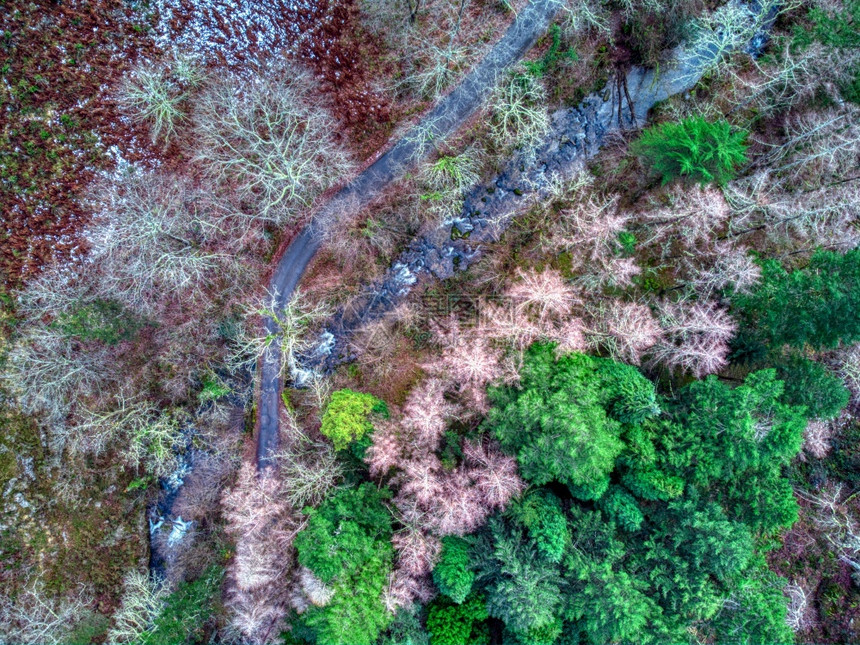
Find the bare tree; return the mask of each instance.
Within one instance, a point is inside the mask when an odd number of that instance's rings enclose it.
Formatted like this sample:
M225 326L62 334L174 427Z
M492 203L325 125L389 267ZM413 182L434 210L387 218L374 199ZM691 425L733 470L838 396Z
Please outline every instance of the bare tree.
M213 282L215 274L230 265L230 256L216 250L213 243L222 231L222 225L228 214L220 204L202 192L194 190L183 179L149 172L132 174L121 181L108 183L95 198L101 210L98 222L88 233L91 246L91 256L100 268L98 287L103 295L115 298L133 309L149 314L162 305L165 299L193 300L201 294L202 287Z
M297 366L297 356L313 347L315 342L308 332L316 322L326 317L330 313L325 304L320 302L311 304L308 298L297 289L285 306L280 307L278 293L267 293L261 301L246 308L244 320L234 341L231 355L229 361L234 368L240 368L261 357L265 361L279 361L280 374L295 373ZM268 318L272 320L276 331L271 333L266 332L259 323L261 319Z
M423 381L414 388L409 394L404 405L401 425L414 433L414 438L429 450L436 450L448 423L456 415L456 407L445 399L446 384L443 380L436 378L431 378Z
M489 383L501 377L501 352L490 344L487 339L476 333L468 333L461 329L458 323L452 320L447 327L437 326L437 335L443 346L442 353L422 366L430 373L441 377L456 385L474 406L474 411L485 411L489 408L485 390Z
M545 320L552 317L564 317L570 314L571 308L576 304L582 304L581 296L567 283L559 272L552 269L545 269L542 273L535 270L524 271L520 269L518 273L519 280L512 285L506 292L507 297L514 301L519 309L524 313L530 313L536 316L538 320Z
M650 238L641 242L647 244L672 237L677 237L688 247L694 247L701 242L708 242L715 237L715 232L725 226L731 211L721 191L713 187L689 186L674 186L660 196L660 202L652 201L653 208L643 214L643 223L649 228Z
M614 359L638 365L641 361L643 354L660 340L662 332L649 307L640 303L612 300L608 306L603 303L590 307L590 314L593 322L588 325L586 336L591 345L605 348Z
M856 403L860 402L860 345L854 345L837 351L836 361L838 366L838 372L842 378L845 385L851 394L852 403Z
M815 611L814 607L810 602L810 595L804 587L799 584L793 583L788 583L782 592L789 598L788 607L788 612L786 618L788 626L797 634L808 630L815 622Z
M689 284L701 300L707 300L720 290L730 287L737 293L745 293L760 280L761 269L754 257L746 247L731 240L725 240L714 245L710 254L694 253L687 263L690 279Z
M248 79L224 76L214 82L197 102L194 121L198 142L197 157L218 181L238 188L245 195L255 200L261 219L279 224L288 221L313 203L318 196L343 178L353 167L348 155L335 140L336 124L327 111L313 101L308 76L295 68L286 68Z
M619 195L607 196L589 194L587 199L580 199L562 213L559 230L552 237L551 245L556 249L570 252L576 265L613 256L616 252L618 234L624 230L630 218L627 214L618 212Z
M35 322L23 329L21 335L14 338L6 358L0 378L26 413L44 415L46 422L53 428L62 429L73 402L98 393L101 387L116 377L108 346L100 345L83 350L80 344L57 328L42 322Z
M728 95L733 111L742 110L752 111L758 118L789 109L812 96L818 87L834 79L841 67L840 62L833 64L823 64L825 58L836 56L835 52L816 44L797 52L793 47L784 47L776 59L769 57L768 62L762 62L759 58L751 57L743 61L743 65L726 66L731 77Z
M519 70L510 74L499 83L490 98L488 103L491 115L490 127L492 136L499 146L508 146L529 148L542 140L550 128L550 118L546 109L547 101L545 89L534 76Z
M445 155L426 165L421 174L426 191L420 197L430 208L439 220L445 221L460 211L466 191L478 182L480 166L480 154L477 148L471 147L466 149L457 155Z
M342 476L342 466L329 442L316 441L302 431L292 414L288 414L285 425L289 433L289 439L284 450L275 457L282 482L283 499L294 508L302 508L308 505L317 506Z
M152 140L156 141L163 136L166 140L171 138L175 133L177 123L185 119L185 113L181 106L187 96L169 77L166 70L156 67L153 63L147 62L135 69L126 79L121 87L120 102L126 105L137 120L147 122L150 126Z
M804 452L816 458L821 459L825 458L831 450L831 440L835 434L834 427L834 422L831 420L813 419L808 421L804 434L803 448Z
M304 525L293 515L291 508L284 498L283 485L273 470L267 469L258 475L253 464L246 463L242 466L235 486L224 494L223 501L224 512L228 525L228 532L236 541L236 551L229 569L228 605L231 609L233 625L250 641L262 643L271 642L276 638L288 609L290 574L294 560L293 540Z
M796 495L811 504L814 513L813 520L832 547L836 556L853 570L853 577L860 577L860 524L856 496L843 492L843 483L834 485L830 484L813 493L800 489L795 490Z
M398 35L402 41L401 47L408 67L408 73L404 75L402 83L423 99L434 100L456 81L468 66L473 50L463 38L462 31L470 0L431 0L423 3L417 1L412 7L408 21Z
M860 155L860 108L845 102L840 108L821 111L810 111L790 116L786 124L786 138L781 144L773 147L768 160L778 174L787 174L793 183L805 183L817 186L835 178L853 175L850 171Z
M126 575L123 582L123 593L120 606L113 616L113 625L108 634L108 642L123 643L133 643L137 642L150 631L155 620L160 614L165 604L165 600L170 591L163 581L146 573L131 569Z
M734 336L738 326L724 310L709 302L665 302L658 303L659 318L663 333L661 339L650 351L652 362L665 364L669 367L684 370L698 378L721 371L728 363L729 342Z
M680 62L685 72L685 78L696 80L705 74L720 71L723 67L722 63L729 55L742 51L752 38L772 16L772 12L778 7L783 11L787 10L786 3L778 3L774 0L766 0L756 5L747 4L733 0L724 4L696 20L692 26L692 37L682 52Z
M49 645L60 645L68 642L75 625L90 612L91 596L85 588L80 587L66 596L51 597L45 592L43 580L33 576L13 599L11 593L0 593L0 641L9 645L37 643Z
M611 31L611 14L603 0L556 0L560 7L561 23L567 34L572 37L591 31L609 35Z

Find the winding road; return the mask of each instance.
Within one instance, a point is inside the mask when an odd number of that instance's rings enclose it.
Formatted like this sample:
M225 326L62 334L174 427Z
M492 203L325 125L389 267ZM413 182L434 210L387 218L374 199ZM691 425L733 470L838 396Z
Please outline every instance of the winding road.
M331 198L292 242L278 261L269 284L269 292L275 295L274 310L282 310L289 301L298 283L322 242L321 227L340 212L357 212L375 200L388 186L430 153L432 146L422 145L429 131L436 142L452 133L482 105L487 94L494 88L501 73L520 59L546 30L560 6L559 0L533 0L517 16L502 38L453 91L404 135L394 146ZM258 469L271 465L279 446L279 411L281 388L281 356L278 344L274 341L261 360L261 385L258 403L258 436L256 453ZM276 321L266 317L264 324L267 334L276 335L278 331Z
M492 181L476 186L466 197L463 209L452 225L461 235L454 235L451 226L439 228L413 242L392 265L382 282L373 286L364 305L346 316L340 311L328 327L330 345L321 362L326 370L349 358L342 343L352 329L389 311L409 293L421 273L444 279L481 258L484 243L497 241L511 219L536 199L548 195L554 180L571 176L599 151L608 135L644 125L649 111L659 102L695 86L706 69L731 49L743 49L755 57L764 47L777 12L775 5L759 0L729 0L747 8L751 20L749 32L728 47L719 31L713 39L674 50L662 70L632 66L624 75L610 81L604 89L589 96L577 107L563 109L553 114L551 130L541 146L513 157ZM416 135L430 126L437 140L446 137L475 112L494 85L500 73L523 55L548 27L560 4L558 0L534 0L519 15L504 36L463 82L390 150L331 199L288 248L278 263L269 288L278 295L277 308L284 307L321 242L316 225L343 211L356 211L368 205L391 183L430 151L419 146ZM257 451L258 469L270 465L278 447L278 415L281 384L279 376L281 357L275 346L262 362ZM277 334L275 321L265 320L267 333Z

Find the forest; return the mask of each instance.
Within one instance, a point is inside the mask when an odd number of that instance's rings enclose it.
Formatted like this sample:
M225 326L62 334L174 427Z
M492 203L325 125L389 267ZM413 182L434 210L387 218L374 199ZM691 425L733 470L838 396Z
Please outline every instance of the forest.
M0 641L12 645L188 644L385 645L823 644L860 642L860 0L4 0L0 12Z

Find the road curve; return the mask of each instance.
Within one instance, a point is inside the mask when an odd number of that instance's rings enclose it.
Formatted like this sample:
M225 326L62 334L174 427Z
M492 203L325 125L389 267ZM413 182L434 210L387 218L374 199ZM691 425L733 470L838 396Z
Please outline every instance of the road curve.
M313 219L291 243L279 260L269 283L269 291L275 295L275 310L282 309L290 299L298 283L321 244L320 228L340 212L355 212L370 204L392 182L400 177L431 151L428 147L421 147L419 134L432 130L434 140L443 139L453 132L479 108L503 71L521 58L547 29L560 5L559 0L533 0L519 14L501 39L452 92L448 95L396 144L327 202ZM271 465L279 446L279 409L282 384L280 371L281 357L277 343L273 343L261 360L261 384L258 402L258 434L256 454L258 469ZM270 318L265 318L264 324L267 334L278 334L277 324Z

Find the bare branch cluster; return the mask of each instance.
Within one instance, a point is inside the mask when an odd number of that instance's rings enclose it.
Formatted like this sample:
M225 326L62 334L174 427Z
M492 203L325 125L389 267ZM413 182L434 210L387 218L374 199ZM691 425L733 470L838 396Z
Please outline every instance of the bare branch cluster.
M786 3L779 3L775 0L768 0L754 5L732 0L707 13L694 22L690 40L682 51L679 63L685 71L684 77L695 81L705 74L723 71L723 62L732 54L744 51L745 47L777 8L782 11L788 10Z
M226 492L222 500L228 531L236 541L236 551L229 569L228 605L232 613L232 626L251 642L260 643L272 642L278 637L283 620L289 608L289 581L295 557L292 542L302 526L285 500L283 485L273 470L267 469L258 475L253 464L245 464L241 467L235 487Z
M284 501L294 508L302 508L309 505L318 506L342 475L342 465L338 460L330 442L317 441L302 431L292 414L282 415L282 422L289 436L285 449L275 457L282 484L282 494Z
M603 348L613 359L637 365L641 363L643 355L661 340L662 332L649 307L642 303L613 300L607 305L603 302L588 307L591 319L586 332L587 342L593 347Z
M119 101L132 113L135 119L149 124L153 143L162 137L167 141L175 135L177 126L187 118L185 104L188 97L188 90L197 86L203 81L203 73L194 60L184 56L175 56L172 60L165 63L143 61L127 76L120 89Z
M737 325L729 316L727 312L710 302L673 302L665 301L658 304L658 314L663 333L662 337L650 351L652 363L661 363L672 369L679 369L690 373L698 378L721 371L728 363L729 343L736 333Z
M11 643L43 643L47 645L61 645L68 642L75 625L90 613L91 596L85 588L80 587L64 597L51 597L46 593L43 581L37 577L32 577L13 599L11 594L5 593L0 594L0 641Z
M132 643L139 642L142 637L151 630L154 622L161 612L165 604L165 599L169 594L169 590L162 580L152 576L147 572L141 572L137 570L131 570L126 575L123 582L123 593L120 606L113 616L113 625L108 634L108 641L119 643Z
M57 329L41 322L29 326L13 342L7 356L3 371L0 375L5 387L15 395L19 405L26 413L42 415L48 425L56 429L64 428L66 418L74 402L96 394L103 385L116 378L108 347L98 346L82 351L80 344Z
M504 147L527 148L540 142L550 129L550 119L546 107L547 103L546 92L539 80L532 75L520 70L511 73L500 82L489 99L488 103L491 114L491 135L499 146Z
M218 271L230 268L231 256L216 249L216 242L227 236L226 225L230 213L226 207L203 192L192 188L181 178L153 173L136 173L102 187L97 199L102 211L98 223L88 232L92 258L99 266L99 291L105 297L113 297L135 310L150 314L166 299L196 300L204 293L203 288L211 283Z
M353 165L348 155L335 140L336 124L326 111L312 100L307 75L295 69L285 69L279 72L258 76L240 84L237 79L227 76L215 81L197 101L194 119L198 143L197 158L218 182L235 187L255 202L260 219L281 224L291 219L352 170Z
M234 340L230 362L234 368L239 369L261 357L265 361L278 363L281 374L293 374L297 367L297 356L313 347L315 340L309 333L315 323L327 317L330 312L324 303L318 302L312 305L300 290L296 290L284 306L280 306L278 294L274 293L265 294L263 300L245 309L245 317ZM260 319L272 321L274 332L268 332L259 325Z

